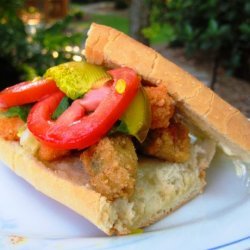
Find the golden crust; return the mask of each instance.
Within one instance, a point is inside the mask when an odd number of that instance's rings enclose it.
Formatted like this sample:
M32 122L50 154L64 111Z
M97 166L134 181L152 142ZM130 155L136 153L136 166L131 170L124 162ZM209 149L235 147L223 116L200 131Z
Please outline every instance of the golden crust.
M80 185L67 178L59 177L56 172L47 167L41 162L27 152L20 146L18 142L4 140L0 137L0 159L19 176L23 178L39 191L40 191L51 198L65 205L86 218L96 225L107 234L111 234L110 230L101 219L101 213L103 213L102 209L109 206L109 204L104 197L100 194L90 189L83 185Z
M83 162L83 166L86 171L90 177L89 182L93 189L104 196L109 200L114 200L121 197L126 198L131 197L134 191L135 187L137 169L138 161L134 146L131 140L128 136L120 135L115 136L102 138L98 143L92 146L86 150L81 154L81 159Z
M173 117L175 109L173 100L168 94L167 89L165 85L161 84L162 85L151 87L146 87L144 88L147 94L151 108L151 124L150 128L153 129L162 128L166 128L169 126L169 122L172 117Z
M126 66L134 69L146 80L152 83L157 84L162 83L167 86L169 93L173 98L184 114L202 130L215 140L218 144L226 153L240 158L246 161L250 161L250 123L244 115L238 110L223 100L216 94L195 78L168 60L152 49L134 40L123 33L112 28L94 23L91 25L85 47L86 60L92 63L105 65L109 67Z
M20 146L18 142L4 140L0 138L0 159L15 173L24 179L39 191L51 198L63 204L90 221L98 227L108 235L117 234L126 234L131 233L131 228L125 224L118 228L115 224L120 222L115 203L109 201L99 193L89 188L86 184L88 180L84 179L87 178L79 169L83 169L75 166L72 156L68 162L65 158L61 163L55 162L47 165L30 154ZM175 199L169 204L167 209L162 209L160 213L158 212L154 214L146 219L142 219L141 223L136 226L139 227L144 227L155 222L164 216L170 213L202 192L202 190L205 184L204 176L199 174L204 170L199 168L198 175L193 172L195 178L191 185L185 192L183 196ZM206 168L212 159L209 155L208 159L204 158L204 164L200 162L199 167L205 164ZM75 172L76 173L68 173L76 167ZM80 177L74 178L74 174L80 175ZM64 164L63 169L58 165ZM77 161L82 164L77 156ZM157 169L156 166L151 170ZM144 204L147 206L150 204Z
M105 64L108 66L119 66L124 65L132 67L147 80L156 84L162 83L166 85L171 95L187 115L191 119L195 121L197 125L209 124L207 129L210 135L219 140L218 132L221 128L223 132L219 134L222 138L226 137L225 142L230 142L229 148L235 153L249 153L249 142L244 142L241 136L236 141L237 134L245 133L247 140L249 137L249 132L239 132L239 122L242 122L240 129L245 129L249 131L249 125L244 117L237 111L208 90L197 80L173 64L162 57L153 50L136 42L136 41L117 31L104 26L96 25L92 25L86 47L86 54L89 61L99 64ZM118 233L116 234L130 233L129 228L124 227L118 229L113 227L114 223L119 219L112 211L112 202L107 201L107 199L87 186L85 182L76 182L71 179L59 174L56 170L56 166L49 168L43 162L39 161L27 152L16 142L6 141L0 138L0 159L4 161L15 173L23 178L40 191L46 195L60 202L86 218L96 225L107 234ZM201 191L205 184L204 175L202 175L203 169L198 170L199 175L192 189L189 189L182 199L174 202L169 210L164 211L157 215L153 216L148 220L143 222L140 226L145 226L151 224L197 195ZM225 111L222 106L222 110L227 122L222 126L218 119L213 120L220 108L215 106L218 104L227 107L232 111L224 113ZM65 162L66 168L71 169L73 165ZM200 99L206 97L207 103ZM233 129L235 129L235 134L231 135ZM144 56L148 60L143 60ZM206 163L209 164L211 159ZM200 101L200 105L196 104ZM199 100L194 100L198 97Z
M162 128L158 129L150 130L148 135L145 141L141 146L142 152L148 155L171 162L184 163L189 159L190 155L190 151L191 145L189 135L189 131L187 127L183 124L179 122L174 122L172 121L168 128Z
M18 133L19 129L24 126L25 123L18 117L1 117L0 120L0 137L6 139L6 140L15 141L19 140Z

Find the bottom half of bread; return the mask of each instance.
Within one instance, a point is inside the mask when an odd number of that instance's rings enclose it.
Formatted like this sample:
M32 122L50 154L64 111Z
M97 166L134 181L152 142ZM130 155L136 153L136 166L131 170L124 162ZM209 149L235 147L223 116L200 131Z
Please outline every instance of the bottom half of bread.
M88 178L78 157L71 157L51 163L45 163L40 161L20 146L18 142L11 142L0 139L0 159L18 175L23 178L38 190L50 197L70 208L93 223L99 228L109 235L116 234L128 234L139 228L147 226L155 222L182 205L202 192L205 185L205 170L210 163L215 152L215 144L210 140L196 141L192 146L191 158L184 164L176 164L159 161L154 159L144 158L139 159L139 166L137 176L135 191L132 197L128 199L117 199L111 202L103 196L92 189L88 184Z

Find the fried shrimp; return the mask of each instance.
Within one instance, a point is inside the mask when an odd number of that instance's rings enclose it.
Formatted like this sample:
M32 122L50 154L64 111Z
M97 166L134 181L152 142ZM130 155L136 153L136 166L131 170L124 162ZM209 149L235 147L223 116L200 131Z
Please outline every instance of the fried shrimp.
M81 154L81 158L84 167L90 178L90 185L98 192L105 196L110 200L122 197L128 197L132 195L134 191L135 185L135 181L137 170L137 157L134 146L131 140L128 136L117 135L113 137L106 137L100 140L96 145L92 146Z
M18 117L1 117L0 120L0 137L6 140L14 141L18 141L19 139L18 135L19 130L25 123Z
M179 122L171 122L168 128L162 128L158 129L150 130L148 137L142 146L142 150L145 154L156 157L160 159L167 160L167 161L181 163L187 161L190 155L190 140L188 135L189 131L187 127L183 124Z
M167 128L169 124L169 120L170 120L174 113L174 102L172 98L168 95L167 89L165 85L161 84L161 85L154 87L145 87L146 92L151 106L152 121L151 122L151 129L162 128Z
M70 151L69 150L65 150L55 149L48 146L42 143L41 143L38 150L37 155L38 158L43 161L52 161L57 160L65 156L69 155Z

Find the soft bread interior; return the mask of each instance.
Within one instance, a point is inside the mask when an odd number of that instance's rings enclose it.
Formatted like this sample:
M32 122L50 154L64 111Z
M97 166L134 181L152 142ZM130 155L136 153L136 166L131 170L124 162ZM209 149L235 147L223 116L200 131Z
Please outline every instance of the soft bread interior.
M233 107L222 99L198 80L168 60L152 49L140 43L115 29L102 25L96 24L92 24L89 30L85 46L85 54L87 61L91 63L104 65L108 67L113 67L126 66L132 68L146 80L155 84L163 83L167 86L169 93L175 100L177 105L186 116L189 119L198 127L216 141L226 154L239 158L250 163L250 122L240 111Z
M88 178L82 167L79 157L73 157L59 161L47 164L39 161L16 142L6 141L0 138L0 159L16 173L27 181L38 190L50 197L62 203L89 220L102 230L108 234L126 234L132 232L134 229L146 226L158 220L165 215L176 209L184 203L201 193L205 184L205 174L204 170L209 164L215 152L215 144L210 140L196 141L193 146L190 160L184 164L173 164L146 158L140 160L135 192L131 199L118 199L113 202L108 201L105 197L92 190L88 183Z
M130 200L122 199L117 199L112 205L111 211L116 219L112 222L113 226L112 230L116 233L128 233L137 228L140 228L148 225L158 220L171 212L202 192L205 185L205 168L207 168L213 157L215 152L215 144L210 140L204 140L206 141L196 143L192 148L191 157L188 162L181 164L174 164L147 158L140 159L135 192Z

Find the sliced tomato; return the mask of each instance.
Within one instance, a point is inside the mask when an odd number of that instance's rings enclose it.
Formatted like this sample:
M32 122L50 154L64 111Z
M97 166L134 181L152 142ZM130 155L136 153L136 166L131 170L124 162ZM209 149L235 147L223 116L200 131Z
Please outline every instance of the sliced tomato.
M28 129L40 140L52 147L60 149L83 149L94 144L98 141L111 129L114 124L121 116L127 108L137 93L140 83L140 79L132 69L126 68L121 68L109 71L114 80L98 90L92 90L82 99L74 101L69 109L64 112L58 119L57 121L52 121L50 117L63 97L61 93L56 93L41 101L34 105L28 117ZM120 79L122 79L126 86L121 91L117 91L117 85Z
M58 91L59 90L56 85L55 81L51 79L42 79L35 81L23 82L7 88L0 92L0 108L4 108L2 109L8 108L14 106L21 105L38 101L47 96Z

